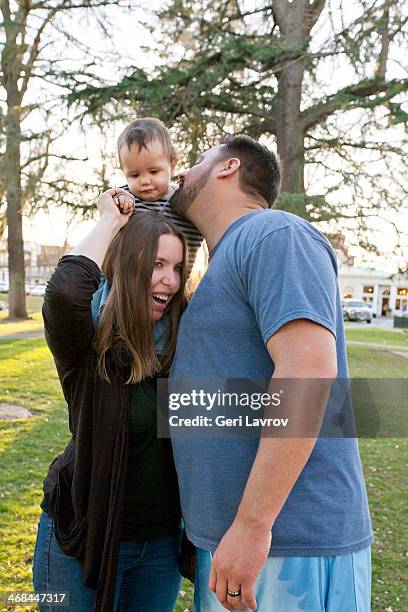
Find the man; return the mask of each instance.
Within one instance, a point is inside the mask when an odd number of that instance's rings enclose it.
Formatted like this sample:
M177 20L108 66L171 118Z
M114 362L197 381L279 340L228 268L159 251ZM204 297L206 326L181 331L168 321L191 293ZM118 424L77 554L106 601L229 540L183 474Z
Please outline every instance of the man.
M370 608L370 551L372 532L357 443L354 438L270 437L174 437L173 445L187 534L197 548L195 595L195 612L256 609L262 612L290 612L295 609L338 612L367 612ZM192 222L206 238L210 254L210 265L183 316L171 376L172 380L261 379L327 379L348 377L341 305L336 274L335 256L327 240L310 224L292 214L269 210L278 195L281 174L276 158L267 148L247 137L238 136L202 155L196 165L182 175L179 188L172 200L174 210ZM294 410L307 415L308 402L303 399Z

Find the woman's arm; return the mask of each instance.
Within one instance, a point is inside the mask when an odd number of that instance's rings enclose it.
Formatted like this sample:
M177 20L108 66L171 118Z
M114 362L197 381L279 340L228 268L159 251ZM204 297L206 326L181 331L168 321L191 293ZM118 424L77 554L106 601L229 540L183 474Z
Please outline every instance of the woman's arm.
M87 257L96 263L101 268L108 248L113 239L124 225L128 222L131 213L133 209L133 199L127 190L119 189L109 189L100 196L98 203L98 207L101 217L99 222L87 236L82 240L80 244L73 248L71 252L72 255L82 255ZM121 195L121 205L120 210L113 198Z
M129 205L129 212L121 213L112 198L125 190L110 189L101 196L97 205L102 216L94 228L70 254L61 259L47 286L43 307L46 340L58 365L64 368L73 366L82 361L91 348L94 331L90 306L93 293L97 290L100 279L100 267L110 243L119 231L128 221L132 207Z

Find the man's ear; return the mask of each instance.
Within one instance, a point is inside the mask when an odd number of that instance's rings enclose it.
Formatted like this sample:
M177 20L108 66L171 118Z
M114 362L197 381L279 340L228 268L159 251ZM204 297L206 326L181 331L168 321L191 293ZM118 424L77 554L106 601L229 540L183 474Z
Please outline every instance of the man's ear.
M220 169L217 174L218 178L224 178L228 177L232 175L239 170L240 164L240 158L231 158L224 161Z

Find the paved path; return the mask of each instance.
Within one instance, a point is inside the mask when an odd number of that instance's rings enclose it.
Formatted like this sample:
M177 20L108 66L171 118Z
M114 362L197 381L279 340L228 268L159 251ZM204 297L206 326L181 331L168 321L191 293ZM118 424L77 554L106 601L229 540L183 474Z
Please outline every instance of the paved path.
M12 340L25 339L40 338L44 338L44 334L43 329L39 331L25 332L21 332L13 334L4 335L0 335L0 341L3 340Z
M393 324L393 317L377 317L373 318L371 324L367 324L364 320L364 322L352 321L354 322L345 321L345 328L351 329L362 328L369 330L370 329L388 329L388 330L397 332L400 330L394 329Z
M347 340L347 345L353 345L362 346L376 350L382 350L391 354L404 358L408 359L408 346L406 347L398 345L391 345L387 344L375 343L356 341Z
M357 345L362 346L374 348L380 348L387 351L394 351L394 350L403 352L408 351L408 345L406 346L388 344L378 343L359 341L346 340L347 344L353 345Z
M392 351L392 353L391 354L408 359L408 351L403 351L405 352L399 351Z
M369 348L376 349L376 350L380 349L402 357L408 358L408 345L407 347L399 345L386 344L367 342L359 341L347 340L347 344L350 345L363 346ZM0 336L0 340L16 340L21 339L44 338L43 330L40 331L24 332Z

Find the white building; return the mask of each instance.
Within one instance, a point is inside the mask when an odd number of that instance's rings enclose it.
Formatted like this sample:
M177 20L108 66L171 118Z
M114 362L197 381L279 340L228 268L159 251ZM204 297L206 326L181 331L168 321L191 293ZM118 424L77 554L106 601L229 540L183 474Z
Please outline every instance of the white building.
M62 247L53 245L42 245L32 242L24 241L24 254L26 277L26 283L31 284L46 283L53 271L60 257L69 249L69 244ZM9 282L8 267L8 257L7 242L4 240L0 242L0 281Z
M373 305L373 313L378 316L395 314L399 315L408 313L408 273L397 275L393 275L387 272L377 270L369 268L361 268L348 265L339 261L339 281L342 298L353 298L364 301Z

